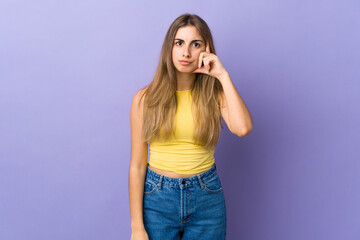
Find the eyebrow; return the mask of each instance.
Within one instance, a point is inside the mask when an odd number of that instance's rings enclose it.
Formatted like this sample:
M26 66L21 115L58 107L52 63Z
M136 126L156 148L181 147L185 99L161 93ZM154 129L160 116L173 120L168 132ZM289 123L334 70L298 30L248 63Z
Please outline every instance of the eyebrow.
M197 39L198 40L193 40L190 42L198 42L196 41L204 42L204 41ZM173 39L175 40L179 40L184 42L184 40L177 38Z

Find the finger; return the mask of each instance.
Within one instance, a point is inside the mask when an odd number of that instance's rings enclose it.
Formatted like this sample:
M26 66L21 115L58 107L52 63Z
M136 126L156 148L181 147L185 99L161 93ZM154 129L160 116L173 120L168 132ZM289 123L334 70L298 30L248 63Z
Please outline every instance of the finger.
M209 56L204 59L207 61L207 66L208 64L209 68L211 63L216 63L216 58L213 56Z
M199 69L201 66L202 68L202 64L203 62L205 66L205 64L204 60L209 57L211 57L211 53L205 52L201 52L200 55L200 60L198 64Z
M209 42L207 42L206 47L206 52L210 53L210 46Z
M210 59L206 58L204 58L204 67L207 72L211 71L210 70Z
M199 57L198 68L200 68L202 64L203 58L203 53L200 53Z

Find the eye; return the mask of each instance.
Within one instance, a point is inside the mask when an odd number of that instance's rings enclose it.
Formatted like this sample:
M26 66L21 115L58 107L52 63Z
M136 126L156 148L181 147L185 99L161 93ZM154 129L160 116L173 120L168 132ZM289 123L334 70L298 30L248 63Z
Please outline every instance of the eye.
M174 44L179 45L177 44L182 42L180 41L178 41Z
M193 43L199 45L196 47L200 47L200 44L198 43Z

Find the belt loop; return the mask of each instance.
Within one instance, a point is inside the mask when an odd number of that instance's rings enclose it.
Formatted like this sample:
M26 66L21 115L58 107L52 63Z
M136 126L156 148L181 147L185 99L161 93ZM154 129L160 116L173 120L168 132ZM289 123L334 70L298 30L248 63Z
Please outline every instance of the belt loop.
M158 189L161 189L163 177L163 175L160 175L160 177L158 185Z
M197 176L200 183L201 188L203 189L204 187L204 183L203 183L201 178L199 173Z

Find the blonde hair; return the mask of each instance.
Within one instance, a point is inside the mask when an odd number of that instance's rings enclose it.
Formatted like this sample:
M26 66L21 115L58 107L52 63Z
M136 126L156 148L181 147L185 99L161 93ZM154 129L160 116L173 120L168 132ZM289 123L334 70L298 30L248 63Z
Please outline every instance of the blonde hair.
M176 95L177 80L176 79L176 71L172 61L172 52L173 42L178 29L185 26L194 26L207 43L208 41L210 48L210 52L215 54L215 51L212 36L209 27L203 19L198 16L186 13L180 16L174 20L168 30L163 43L159 62L152 82L147 86L143 88L144 90L140 98L144 97L143 125L142 140L145 142L150 142L154 140L166 140L173 134L174 126L174 122L177 104ZM221 114L219 98L223 93L223 89L219 80L206 74L196 73L196 77L192 87L191 94L193 102L192 107L192 111L194 122L194 133L193 133L195 144L203 145L208 150L212 150L216 148L220 135L220 127L223 128L221 120Z

